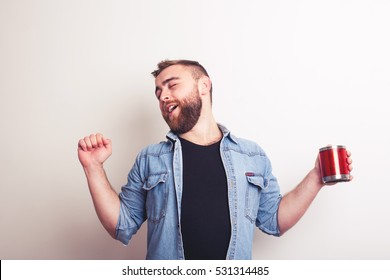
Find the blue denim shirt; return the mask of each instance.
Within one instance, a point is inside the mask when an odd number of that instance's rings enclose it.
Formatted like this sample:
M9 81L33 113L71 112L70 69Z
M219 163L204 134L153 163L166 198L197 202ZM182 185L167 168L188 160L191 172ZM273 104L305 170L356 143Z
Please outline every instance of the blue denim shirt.
M145 220L148 220L147 248L146 259L184 259L184 253L180 222L181 212L181 201L183 188L182 181L182 154L180 141L176 135L171 132L167 134L168 141L146 147L139 154L134 165L128 174L128 181L119 195L120 201L120 213L116 229L116 238L126 245ZM228 200L231 223L231 237L227 253L226 259L252 259L252 243L255 226L268 234L279 236L277 217L278 208L281 198L279 187L276 179L272 174L270 161L261 148L253 142L235 137L224 126L219 125L223 135L220 147L222 161L227 174Z

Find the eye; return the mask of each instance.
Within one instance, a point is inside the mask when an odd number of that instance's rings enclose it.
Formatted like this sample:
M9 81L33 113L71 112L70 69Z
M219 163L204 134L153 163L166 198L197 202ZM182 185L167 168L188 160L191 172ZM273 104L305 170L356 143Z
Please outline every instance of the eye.
M177 86L177 83L173 84L171 84L167 87L172 88L173 88Z
M161 90L157 90L155 93L156 98L159 99L160 99L161 94Z

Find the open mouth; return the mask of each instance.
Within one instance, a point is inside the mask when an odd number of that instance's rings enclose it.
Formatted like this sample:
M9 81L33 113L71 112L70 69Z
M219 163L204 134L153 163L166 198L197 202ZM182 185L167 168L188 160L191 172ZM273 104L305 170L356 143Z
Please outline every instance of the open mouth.
M179 106L175 104L171 104L173 105L169 105L166 107L166 111L170 114Z

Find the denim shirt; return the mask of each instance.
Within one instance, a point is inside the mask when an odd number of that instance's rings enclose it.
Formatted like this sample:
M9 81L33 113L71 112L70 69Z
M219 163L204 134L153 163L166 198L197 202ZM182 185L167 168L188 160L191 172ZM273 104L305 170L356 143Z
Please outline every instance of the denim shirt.
M181 201L183 188L182 179L182 152L179 138L170 131L167 135L167 141L144 148L138 155L135 163L128 175L128 181L119 195L120 201L120 212L116 229L116 239L126 245L146 219L148 223L147 242L147 252L146 259L184 259L184 253L180 222L181 212ZM266 233L276 236L280 234L277 221L278 208L281 198L279 187L276 179L272 174L270 161L261 148L253 142L235 137L224 126L218 125L223 134L220 147L222 161L226 171L228 191L228 200L231 224L231 237L227 253L226 259L252 259L252 245L255 226Z

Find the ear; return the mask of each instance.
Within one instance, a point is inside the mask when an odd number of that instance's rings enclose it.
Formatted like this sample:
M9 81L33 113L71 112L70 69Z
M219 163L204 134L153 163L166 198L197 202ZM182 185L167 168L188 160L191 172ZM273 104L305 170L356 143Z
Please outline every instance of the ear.
M198 86L199 92L201 96L209 95L210 94L211 86L211 82L210 78L206 76L202 76L198 81Z

